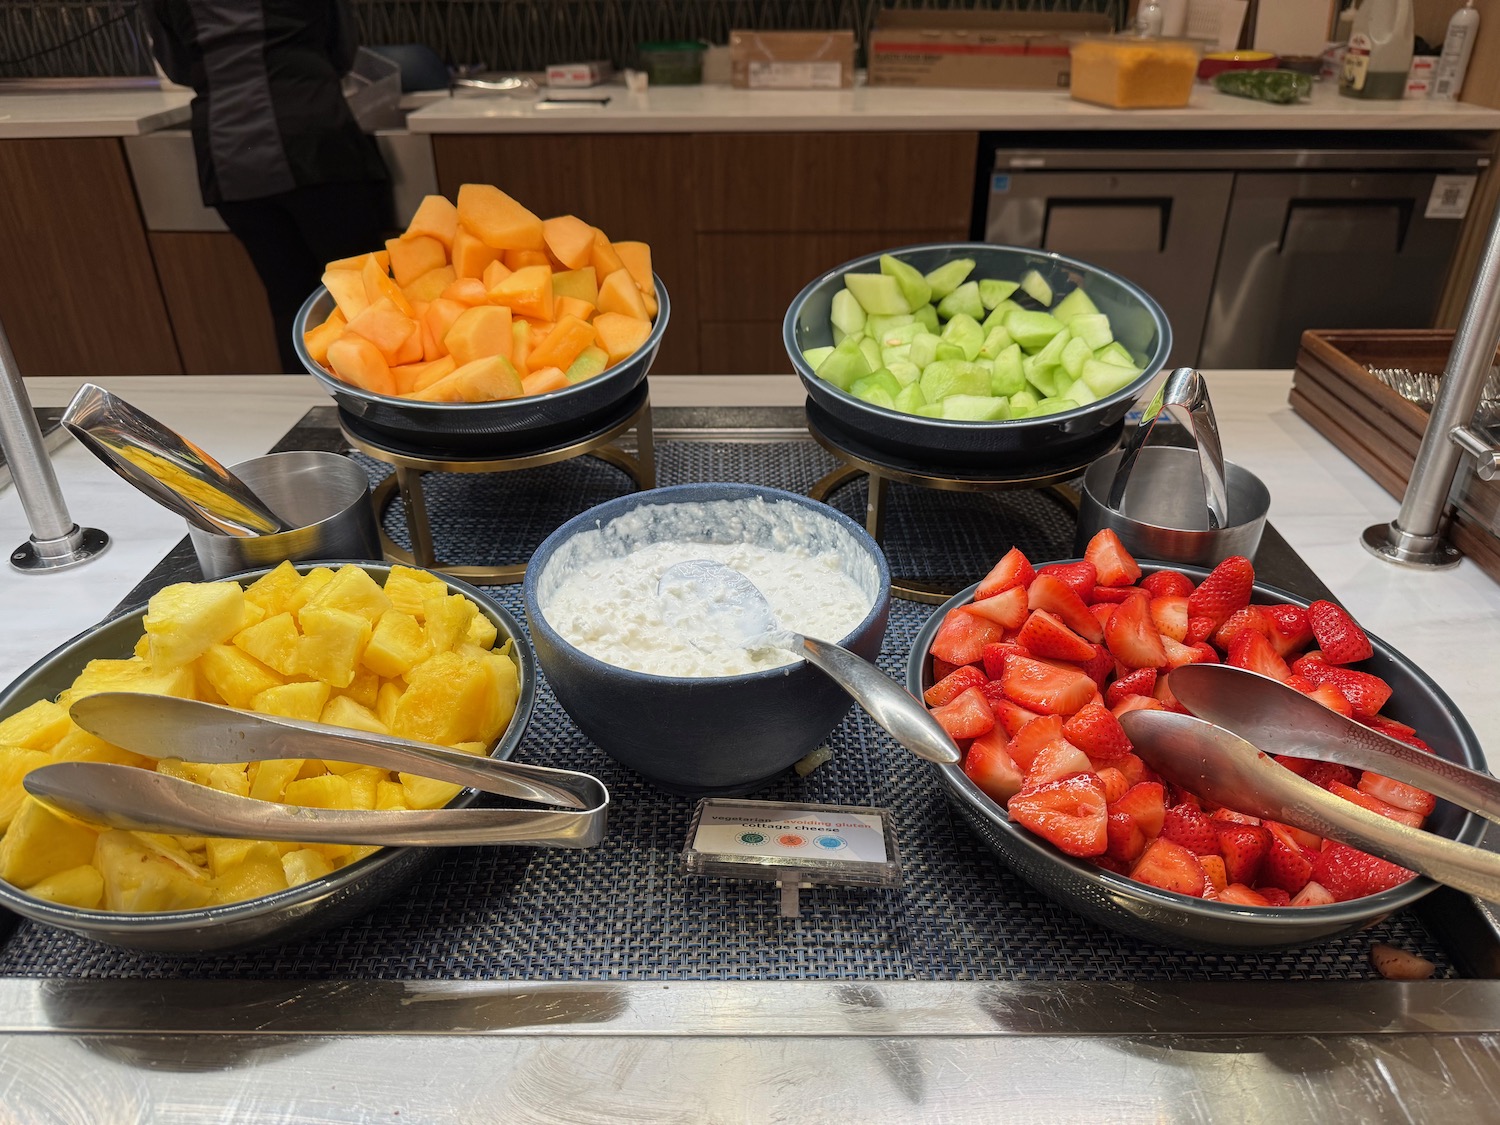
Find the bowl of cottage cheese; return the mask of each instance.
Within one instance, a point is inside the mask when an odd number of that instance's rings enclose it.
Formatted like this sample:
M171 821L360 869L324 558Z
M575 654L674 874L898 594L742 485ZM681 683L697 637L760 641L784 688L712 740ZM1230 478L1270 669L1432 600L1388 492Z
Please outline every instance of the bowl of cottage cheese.
M540 545L529 564L524 589L527 618L540 667L568 715L599 748L661 788L684 794L744 794L760 788L823 742L853 705L842 688L785 647L744 647L714 627L713 615L696 622L668 612L657 585L672 564L705 558L744 573L762 591L782 629L837 642L873 661L879 654L889 613L889 570L880 548L858 524L830 507L795 493L743 484L695 484L645 491L598 505L564 524Z

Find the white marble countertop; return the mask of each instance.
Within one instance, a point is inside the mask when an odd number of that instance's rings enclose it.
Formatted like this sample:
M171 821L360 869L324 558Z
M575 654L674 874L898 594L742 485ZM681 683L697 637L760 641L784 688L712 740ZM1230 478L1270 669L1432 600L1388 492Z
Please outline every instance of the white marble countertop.
M1370 557L1356 542L1365 526L1393 518L1399 505L1355 465L1293 413L1287 403L1289 372L1216 372L1209 375L1227 458L1258 473L1271 490L1273 524L1363 624L1422 666L1453 698L1483 741L1500 757L1500 694L1494 690L1500 666L1488 644L1500 632L1500 586L1467 560L1454 570L1428 573L1395 568ZM75 521L107 531L114 541L108 552L84 567L49 575L24 575L0 570L0 682L7 683L48 650L105 616L186 532L183 522L130 488L71 441L53 455L60 483ZM103 383L229 464L264 453L312 406L330 402L311 380L291 375L230 378L116 378ZM735 377L657 376L652 381L654 405L801 404L805 394L793 376ZM7 554L30 533L14 488L0 490L0 546ZM50 378L27 381L35 405L65 405L80 380Z
M136 136L187 122L190 117L191 90L132 90L8 91L0 94L0 139Z
M1043 90L1000 91L866 87L837 91L749 91L719 85L659 87L633 95L620 86L600 87L589 94L609 97L608 105L551 103L531 98L471 94L435 100L408 116L408 128L415 133L772 132L802 131L961 130L1301 130L1372 129L1391 130L1500 129L1500 111L1467 104L1409 100L1376 102L1340 97L1332 83L1320 83L1308 103L1288 107L1228 96L1199 83L1188 108L1174 110L1112 110L1072 100L1066 92Z

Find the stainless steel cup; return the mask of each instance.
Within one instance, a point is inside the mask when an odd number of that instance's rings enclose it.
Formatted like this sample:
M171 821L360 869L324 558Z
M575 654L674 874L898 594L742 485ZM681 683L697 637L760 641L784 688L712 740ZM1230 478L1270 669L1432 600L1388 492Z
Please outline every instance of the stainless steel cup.
M1201 460L1197 449L1153 445L1140 450L1119 511L1106 503L1123 452L1114 453L1095 461L1083 475L1075 550L1080 555L1093 535L1106 528L1114 530L1128 550L1138 559L1210 567L1233 555L1253 556L1262 535L1270 505L1270 492L1259 478L1239 465L1224 463L1227 521L1224 527L1210 528Z
M382 555L366 471L343 455L327 452L299 451L266 455L234 466L232 471L292 529L284 532L246 537L215 533L189 526L189 535L204 576L212 579L289 560L296 562L323 559L380 561Z

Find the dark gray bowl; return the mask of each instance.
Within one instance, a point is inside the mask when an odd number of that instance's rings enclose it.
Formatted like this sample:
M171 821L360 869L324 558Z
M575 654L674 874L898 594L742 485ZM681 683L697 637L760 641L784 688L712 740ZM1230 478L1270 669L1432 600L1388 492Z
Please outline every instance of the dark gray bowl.
M299 887L236 903L193 910L145 913L120 913L63 906L30 897L24 892L0 880L0 904L20 915L105 944L150 952L183 953L222 952L296 940L310 933L349 922L411 884L436 857L435 849L385 848L360 861ZM141 634L145 605L129 608L71 639L38 661L0 694L0 719L42 698L56 698L90 659L126 657ZM535 702L536 668L522 631L513 617L470 584L439 574L452 592L465 594L496 626L500 638L511 637L520 680L520 693L515 714L490 754L508 760L522 739ZM448 806L458 808L472 804L479 791L465 788ZM368 562L357 563L383 583L391 567ZM263 569L225 578L245 585L267 572ZM300 572L337 563L297 563Z
M371 428L398 440L458 452L502 453L545 449L586 432L645 379L659 347L669 319L671 302L659 277L655 279L658 311L650 336L634 354L606 372L562 390L503 401L475 403L426 403L371 393L338 380L312 358L305 348L304 333L324 321L335 305L326 287L318 286L299 311L293 327L294 344L302 364L343 409Z
M642 507L754 499L795 504L823 523L825 531L858 554L848 572L872 594L873 606L858 627L839 643L872 661L878 656L888 620L890 575L883 553L862 527L843 514L803 495L745 484L686 484L633 494L598 505L563 524L535 550L523 584L527 618L540 666L561 704L582 731L604 751L666 791L687 794L743 794L760 787L819 745L853 705L849 696L826 675L805 663L743 675L709 678L655 676L612 666L575 648L551 627L541 608L571 563L562 549L581 533L605 527L619 517ZM695 542L759 541L753 520L732 531L702 522L693 530ZM622 552L644 541L619 545Z
M1313 907L1239 907L1164 891L1099 868L1065 854L1046 841L1011 822L1005 810L970 781L959 766L935 766L950 799L981 838L1022 878L1042 893L1096 923L1146 941L1179 948L1218 951L1262 950L1306 945L1350 933L1426 896L1437 884L1420 876L1398 887L1349 902ZM1406 657L1373 635L1374 657L1359 666L1384 679L1395 689L1387 713L1413 726L1439 756L1482 771L1487 767L1475 733L1446 694ZM917 694L931 684L931 663L926 652L945 613L972 598L975 587L969 587L938 608L916 638L907 663L908 686ZM1485 820L1440 800L1426 827L1435 834L1477 846L1485 835ZM1307 600L1258 583L1254 595L1255 602L1308 604ZM1203 568L1175 567L1199 581L1207 572Z
M878 272L880 254L871 254L839 265L807 285L791 304L784 318L783 340L791 362L813 400L870 445L900 458L934 465L983 466L993 472L1064 460L1071 452L1084 450L1124 416L1167 359L1173 338L1164 312L1148 294L1116 274L1062 255L1031 249L979 243L938 243L884 250L924 272L956 258L971 257L977 262L971 278L1019 280L1027 270L1036 269L1059 294L1080 287L1110 319L1115 337L1143 362L1143 373L1128 386L1094 403L1070 412L1036 418L991 422L931 419L869 404L817 377L801 354L805 349L833 344L829 315L833 297L844 285L845 272Z

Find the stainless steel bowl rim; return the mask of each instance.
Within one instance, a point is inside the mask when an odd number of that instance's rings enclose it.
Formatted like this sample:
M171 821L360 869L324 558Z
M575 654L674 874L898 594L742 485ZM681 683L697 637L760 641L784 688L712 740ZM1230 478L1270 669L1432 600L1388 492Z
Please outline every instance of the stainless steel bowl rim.
M188 910L159 912L116 912L68 907L35 898L0 880L0 906L7 906L26 917L75 932L91 928L165 933L200 929L294 907L302 914L411 849L387 846L361 860L300 886L233 903ZM455 592L463 593L486 613L497 619L513 642L521 685L515 713L490 756L509 760L525 734L535 702L537 673L521 626L509 612L469 583L446 575L436 574ZM12 682L20 682L74 645L110 625L145 612L146 603L129 606L70 638L34 663ZM389 573L391 565L362 560L321 560L293 563L301 573L320 566L358 565L366 570ZM262 567L216 580L246 583L262 576L275 567ZM476 789L463 789L447 807L467 807L480 795ZM0 695L1 700L12 690L9 685Z

